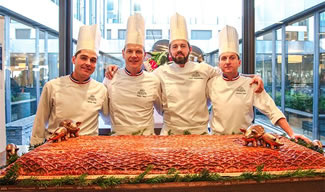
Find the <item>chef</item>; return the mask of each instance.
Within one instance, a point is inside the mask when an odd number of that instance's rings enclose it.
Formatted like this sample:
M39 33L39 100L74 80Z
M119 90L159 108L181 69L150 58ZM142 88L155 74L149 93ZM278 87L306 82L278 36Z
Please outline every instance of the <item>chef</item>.
M96 67L97 60L99 53L99 47L101 38L98 25L84 26L80 27L76 51L75 55L71 58L74 65L74 71L69 75L54 79L46 83L43 89L38 106L34 122L30 144L33 145L41 144L58 128L61 121L68 119L81 122L79 134L82 135L98 135L98 118L100 110L104 115L108 115L108 100L107 91L104 85L94 80L90 77Z
M254 112L253 107L255 107L264 114L271 120L272 124L280 126L291 138L301 138L308 142L310 142L307 138L302 135L295 134L289 125L283 113L279 110L270 96L269 96L264 89L259 95L254 92L254 87L257 85L250 86L251 79L240 74L239 75L238 69L241 65L241 61L239 55L239 44L237 30L233 27L229 26L225 26L219 34L219 66L222 71L222 75L212 78L208 83L208 96L211 100L212 106L212 116L210 124L213 134L224 134L228 135L234 133L236 134L240 133L240 128L246 129L252 124L254 117Z
M188 60L192 49L189 43L186 21L184 17L177 13L170 18L170 34L169 53L174 61L169 65L163 65L154 71L161 81L162 87L163 116L164 122L161 135L176 134L184 134L185 130L193 134L199 134L208 133L208 122L209 118L205 88L208 80L219 73L211 66L205 63L199 64Z
M162 112L163 118L163 127L160 134L162 135L191 133L189 134L203 134L208 133L208 126L209 116L207 104L206 88L207 82L210 78L221 74L220 69L211 66L205 63L198 63L190 61L189 58L192 49L189 43L186 21L184 17L177 13L171 17L170 24L170 32L169 55L171 55L173 62L169 65L163 65L152 72L160 79L162 90L162 110L157 112ZM115 66L109 66L107 69L106 76L110 78L114 77L114 71L118 68ZM262 81L259 77L255 77L251 82L260 82L257 91L263 90L263 85Z
M124 49L122 51L122 55L125 61L125 68L118 70L112 80L105 78L104 83L107 87L109 98L109 103L112 131L117 135L134 135L138 134L143 135L150 135L154 134L154 119L153 115L155 106L158 111L161 107L161 100L160 81L154 74L143 71L143 61L145 57L145 51L144 46L145 36L144 19L139 13L128 17L125 45Z

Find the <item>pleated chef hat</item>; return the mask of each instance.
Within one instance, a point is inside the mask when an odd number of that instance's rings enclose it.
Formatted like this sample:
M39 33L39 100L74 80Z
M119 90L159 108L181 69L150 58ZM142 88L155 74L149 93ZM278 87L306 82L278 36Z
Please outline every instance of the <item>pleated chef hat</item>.
M144 19L141 14L137 13L128 18L125 45L130 44L136 44L144 46L145 35L144 20Z
M181 15L177 13L171 17L170 22L170 43L175 40L184 40L188 41L188 37L187 26L185 18Z
M219 56L226 52L232 52L237 54L238 56L239 54L239 43L237 30L234 27L226 25L219 33Z
M98 56L99 54L99 49L101 38L101 34L99 30L99 26L96 24L90 26L89 25L81 26L79 30L76 52L85 49L94 51Z

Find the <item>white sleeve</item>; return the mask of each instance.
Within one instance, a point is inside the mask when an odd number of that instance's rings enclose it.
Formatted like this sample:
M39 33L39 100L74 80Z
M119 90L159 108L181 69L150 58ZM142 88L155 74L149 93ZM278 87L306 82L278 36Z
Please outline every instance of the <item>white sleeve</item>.
M45 130L48 123L48 122L52 108L52 102L53 104L52 97L52 92L50 83L46 83L43 89L40 99L37 109L37 110L32 131L32 135L30 141L31 146L43 143L45 139Z
M111 124L110 122L110 118L109 101L109 96L107 88L108 88L108 83L109 85L110 80L105 77L103 81L103 85L104 84L106 89L105 90L105 96L103 104L102 109L99 114L100 114L100 116L106 125L110 125Z
M155 100L154 101L154 106L157 112L161 115L163 115L162 97L162 89L160 81L158 77L157 76L157 81L159 81L159 83L157 89L157 96Z
M279 108L278 108L273 100L265 90L262 90L264 91L260 93L256 93L254 92L254 100L253 105L258 109L270 119L273 125L275 125L278 120L285 117L284 115ZM251 91L255 91L252 88Z
M221 73L221 71L219 67L212 67L212 66L207 64L208 66L208 73L209 79L214 78L212 77L219 76Z

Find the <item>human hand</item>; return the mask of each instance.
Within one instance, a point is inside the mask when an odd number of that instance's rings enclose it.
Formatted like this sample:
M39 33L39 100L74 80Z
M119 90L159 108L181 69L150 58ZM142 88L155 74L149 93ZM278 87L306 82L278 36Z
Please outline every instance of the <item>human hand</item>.
M105 76L106 77L110 80L113 78L118 69L118 66L116 65L110 65L106 67Z
M305 136L300 134L292 134L294 135L290 137L294 139L295 139L296 143L298 140L299 139L300 139L304 141L308 144L312 143L312 141Z
M259 75L255 75L252 80L250 84L250 85L255 84L257 84L257 86L254 91L256 93L261 93L264 89L264 85L263 81Z

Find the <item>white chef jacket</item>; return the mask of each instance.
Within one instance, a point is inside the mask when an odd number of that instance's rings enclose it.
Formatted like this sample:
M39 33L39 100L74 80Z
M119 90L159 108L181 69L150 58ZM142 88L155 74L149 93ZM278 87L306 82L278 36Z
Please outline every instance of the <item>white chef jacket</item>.
M155 70L154 72L160 79L162 87L162 100L164 124L160 135L168 135L169 130L173 134L183 134L185 130L189 131L192 134L197 134L208 133L207 129L209 117L207 105L206 86L209 79L221 73L220 71L205 63L199 63L188 61L183 68L174 62L169 65L164 65Z
M143 71L143 73L137 76L131 76L126 73L125 69L119 69L112 80L105 78L104 83L106 85L109 97L110 118L112 129L115 133L115 135L130 135L134 133L141 133L144 135L150 135L154 134L154 107L159 110L161 109L161 100L160 81L154 74Z
M100 110L104 115L108 115L108 99L106 87L102 84L92 79L88 82L83 84L79 84L72 81L68 75L48 81L43 88L34 122L30 144L34 145L42 143L44 139L49 137L59 125L60 122L65 119L70 119L74 121L81 121L79 135L98 135L98 118Z
M211 128L213 134L224 134L228 135L233 133L237 134L240 133L240 128L248 128L252 123L254 116L253 106L260 110L264 114L270 119L274 125L280 118L286 118L283 114L277 107L271 97L267 94L265 90L261 93L255 93L254 91L256 84L251 86L249 85L252 80L250 77L239 76L237 80L231 81L227 81L222 75L217 77L212 78L208 83L208 95L211 100L212 107L212 111L210 123Z

